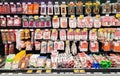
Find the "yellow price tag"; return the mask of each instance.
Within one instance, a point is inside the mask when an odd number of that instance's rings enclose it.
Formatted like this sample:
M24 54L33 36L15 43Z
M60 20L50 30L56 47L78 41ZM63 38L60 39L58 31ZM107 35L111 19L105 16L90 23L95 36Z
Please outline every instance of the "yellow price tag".
M51 73L51 70L46 70L46 73Z
M32 70L27 70L27 73L32 73L34 71Z
M84 16L85 15L80 15L79 17L81 20Z
M85 73L85 70L81 70L78 72L82 73Z
M36 73L41 73L43 71L41 70L37 70Z
M71 18L74 18L76 16L72 15L71 14Z
M58 17L59 16L54 16L54 19L57 19Z
M79 70L75 69L74 72L75 73L79 73Z

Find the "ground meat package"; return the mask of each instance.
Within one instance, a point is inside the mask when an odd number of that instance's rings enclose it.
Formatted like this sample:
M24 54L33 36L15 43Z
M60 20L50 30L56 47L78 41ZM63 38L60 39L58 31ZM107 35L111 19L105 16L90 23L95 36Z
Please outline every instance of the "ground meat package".
M78 28L82 28L86 27L85 24L85 20L84 15L79 15L81 16L77 18L77 26Z
M66 32L66 30L62 29L63 30L60 30L59 34L60 40L66 40L66 35L67 37Z
M76 24L77 21L75 16L74 15L70 15L72 16L69 18L69 27L72 28L76 28L77 26L77 22Z
M54 28L59 28L60 22L58 21L60 21L58 16L54 16L52 20L53 29Z
M58 38L58 31L56 29L52 29L51 38L51 40L57 40Z

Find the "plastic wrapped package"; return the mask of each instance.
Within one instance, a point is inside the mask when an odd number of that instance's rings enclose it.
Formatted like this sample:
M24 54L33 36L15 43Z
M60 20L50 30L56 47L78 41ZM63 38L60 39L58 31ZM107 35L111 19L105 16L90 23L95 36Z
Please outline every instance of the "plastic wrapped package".
M47 14L49 15L53 15L53 6L52 2L49 1L47 7Z
M111 26L110 23L110 18L111 20L110 16L104 16L102 17L101 18L101 22L102 26Z
M99 45L97 41L91 41L90 44L90 51L93 52L99 52Z
M81 40L87 40L88 38L88 30L85 28L81 30Z
M25 29L24 31L25 35L24 33L25 40L26 39L32 38L30 36L30 29Z
M54 7L54 13L55 15L59 15L60 13L60 8L58 7L60 7L58 3L59 2L55 2Z
M73 29L69 29L67 32L67 39L70 40L74 40L74 30Z
M103 42L102 45L102 49L105 51L111 51L111 42Z
M32 67L30 66L34 67L37 67L37 60L39 56L39 54L34 54L30 57L29 62L29 66Z
M75 4L72 2L71 1L68 5L68 14L71 15L75 14Z
M59 43L60 42L56 41L54 43L54 50L58 50L59 48Z
M115 24L116 26L120 26L120 14L116 14L116 20Z
M51 38L51 40L57 40L58 38L58 31L56 29L52 29Z
M25 39L25 30L21 29L20 30L20 37L21 41L23 39Z
M79 44L79 49L80 51L84 51L87 52L88 50L88 42L86 41L80 41Z
M120 41L113 41L112 44L113 45L112 50L115 52L120 52Z
M29 25L29 21L28 20L30 19L26 16L22 16L22 23L23 27L28 27Z
M69 18L69 27L72 28L76 28L77 26L77 22L76 24L77 21L75 16L74 15L70 15L72 16Z
M92 10L92 2L88 1L90 2L86 2L85 5L85 10L86 14L91 14Z
M25 42L26 46L26 50L31 50L32 52L33 47L30 41L27 41Z
M62 2L61 6L60 4L61 10L61 15L66 15L67 13L66 6L67 6L65 2Z
M96 2L94 2L93 5L93 10L94 14L99 14L100 10L99 11L100 7L100 2L98 1Z
M115 40L119 40L120 38L120 29L117 28L114 33L114 38Z
M82 65L78 56L78 55L74 57L74 68L81 68L82 66Z
M44 56L39 56L37 60L37 67L44 68L45 68L46 61L46 57Z
M21 18L16 15L14 17L14 24L13 22L14 26L21 26Z
M34 17L33 16L29 16L29 27L34 27Z
M1 27L6 27L6 17L2 16L0 16L0 18L1 24L0 22L1 26L0 24Z
M2 41L4 44L7 43L7 38L6 31L8 30L1 30L1 33Z
M7 26L14 26L14 22L13 17L12 17L8 15L7 16Z
M110 18L110 25L112 26L116 26L116 18L114 16L110 16L111 20Z
M40 51L41 47L40 48L41 43L39 41L35 41L35 50L36 50Z
M50 39L51 35L51 31L47 29L46 28L43 32L43 39Z
M19 45L20 44L19 48L20 46L20 50L21 49L26 47L26 42L24 41L20 41Z
M58 44L58 50L64 50L64 45L65 47L64 42L65 41L59 41Z
M46 41L42 41L41 44L41 52L39 53L46 53L47 51L47 42Z
M59 34L60 32L59 36L60 34L60 40L66 40L66 35L67 37L66 32L66 30L62 29L63 30L60 30Z
M51 59L47 59L46 62L46 68L49 69L53 66L52 65Z
M116 2L117 3L112 3L112 13L117 13L118 11L117 12L118 8L118 3Z
M54 16L52 20L53 29L54 28L59 28L59 23L60 25L59 21L59 17L58 16Z
M4 52L5 56L9 54L9 48L8 44L5 44L4 47Z
M59 27L63 28L67 28L68 24L67 21L68 23L67 17L63 16L60 18L60 24L61 26Z
M9 14L10 12L10 4L9 6L8 2L4 2L3 8L4 12L3 14Z
M76 14L78 15L83 14L83 2L80 1L76 3Z
M51 27L51 17L50 16L46 16L45 27Z
M2 7L3 7L3 3L0 3L0 14L4 13L3 12Z
M39 12L39 4L35 2L34 4L33 2L33 14L38 14Z
M44 16L40 16L40 19L39 26L43 28L44 26L45 28L45 17Z
M10 2L10 9L11 7L10 11L11 9L10 13L15 14L17 11L16 6L17 5L12 2Z
M17 2L16 7L16 12L19 14L21 14L23 10L22 8L22 4L19 2Z
M48 41L47 50L48 53L51 53L54 49L54 42L52 41Z
M80 40L81 36L80 38L81 34L81 30L80 29L76 29L75 32L75 40Z
M97 40L97 33L96 29L93 29L89 31L89 40L93 41L96 40Z
M68 55L69 55L71 51L70 50L70 42L68 41L66 41L65 53Z
M46 7L47 7L45 3L43 2L41 2L41 7L40 11L41 15L46 15Z
M101 20L100 15L96 15L96 17L94 19L94 23L93 23L95 28L100 28L101 26Z
M59 54L55 53L54 54L52 53L51 57L52 65L52 69L56 69L58 67L58 63L56 62L58 62L58 58L57 55Z
M15 49L14 48L14 44L10 44L9 47L9 54L14 54Z
M90 16L86 16L85 19L85 24L87 28L92 28L93 26L93 18Z
M33 14L33 9L34 7L32 3L30 2L28 2L27 7L27 14Z
M79 15L81 16L77 18L77 26L78 28L82 28L86 27L85 24L85 22L84 15Z
M40 20L39 16L34 16L34 27L37 27L35 28L40 27L39 22L40 24Z
M75 42L73 42L71 47L71 51L73 55L76 55L77 53L77 47Z
M22 11L23 14L27 14L28 13L27 9L28 7L26 3L24 1L22 4L23 13Z

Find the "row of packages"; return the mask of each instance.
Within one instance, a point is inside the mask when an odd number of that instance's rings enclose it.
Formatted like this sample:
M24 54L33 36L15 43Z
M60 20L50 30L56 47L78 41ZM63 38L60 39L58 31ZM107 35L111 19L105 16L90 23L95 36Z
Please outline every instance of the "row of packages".
M27 54L22 52L24 51L19 52L19 53L15 55L16 54L11 54L7 56L5 64L5 67L3 68L10 69L24 69L30 67L38 68L36 67L49 69L53 68L51 69L64 68L80 68L93 69L91 68L98 69L103 68L105 69L113 67L116 68L116 67L120 67L120 55L113 54L107 55L103 55L99 54L99 55L94 54L92 55L88 55L83 52L81 53L79 53L75 56L70 55L72 54L67 55L66 53L59 54L59 53L55 51L51 54L50 58L46 56L41 56L38 54Z
M71 15L71 17L61 16L63 17L54 16L51 20L51 17L49 16L23 16L22 18L15 15L16 16L12 17L8 15L7 17L1 16L0 17L0 21L1 21L0 25L1 27L12 26L20 26L22 25L24 27L32 27L36 28L39 27L43 28L47 27L60 28L78 28L76 27L81 28L87 27L85 28L91 28L93 27L98 28L102 26L120 26L120 14L116 14L116 18L115 16L103 16L97 15L94 17L88 16L84 17L84 15L80 15L79 17L75 17L74 15Z
M3 3L0 3L0 13L3 14L7 14L11 13L14 14L18 13L25 14L38 14L39 12L40 11L40 14L44 15L48 14L49 15L54 15L52 14L59 15L60 15L61 12L61 15L66 15L68 11L68 13L69 15L78 14L78 15L83 14L83 5L84 5L82 1L76 2L78 3L71 2L67 4L65 3L67 2L63 2L60 4L57 2L56 1L53 6L53 3L49 1L48 4L45 4L45 2L42 2L39 4L35 2L34 3L28 2L29 3L22 2L24 3L19 3L19 2L15 4L16 3L11 2L8 4L7 2ZM94 15L95 14L99 14L100 10L100 6L102 7L102 12L103 14L108 13L106 14L113 13L119 13L120 11L120 3L118 2L114 3L110 3L110 1L106 1L106 3L102 3L101 6L99 1L98 3L98 1L93 3L89 1L90 2L86 2L85 5L85 13L87 14L91 14L93 10ZM40 10L39 9L40 6ZM68 6L68 10L67 8Z

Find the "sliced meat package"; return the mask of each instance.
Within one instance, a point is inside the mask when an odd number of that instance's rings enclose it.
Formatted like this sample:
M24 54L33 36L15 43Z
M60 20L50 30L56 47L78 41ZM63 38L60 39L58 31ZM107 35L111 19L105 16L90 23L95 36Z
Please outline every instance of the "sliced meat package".
M52 18L52 22L53 28L59 28L60 24L60 21L58 16L55 16Z
M75 40L80 40L81 38L81 30L80 29L76 29L75 32Z
M77 18L77 26L78 28L82 28L86 27L85 22L85 20L84 15L79 15L81 16Z
M51 35L51 31L49 29L45 29L43 32L43 39L50 39Z
M69 29L67 32L67 39L70 40L74 40L74 38L75 34L73 29Z
M99 52L99 45L97 41L91 41L90 44L90 51L93 52Z
M57 40L58 38L58 31L56 29L52 29L51 38L51 40Z
M93 18L90 16L86 16L85 19L85 24L87 28L92 28L93 26Z
M61 29L59 32L60 41L61 40L66 40L66 35L67 37L66 30L65 29Z
M79 44L79 49L80 51L84 51L87 52L88 50L88 42L86 41L80 41Z
M72 16L69 18L69 27L72 28L76 28L77 26L77 22L76 24L77 21L75 16L74 15L70 15Z

